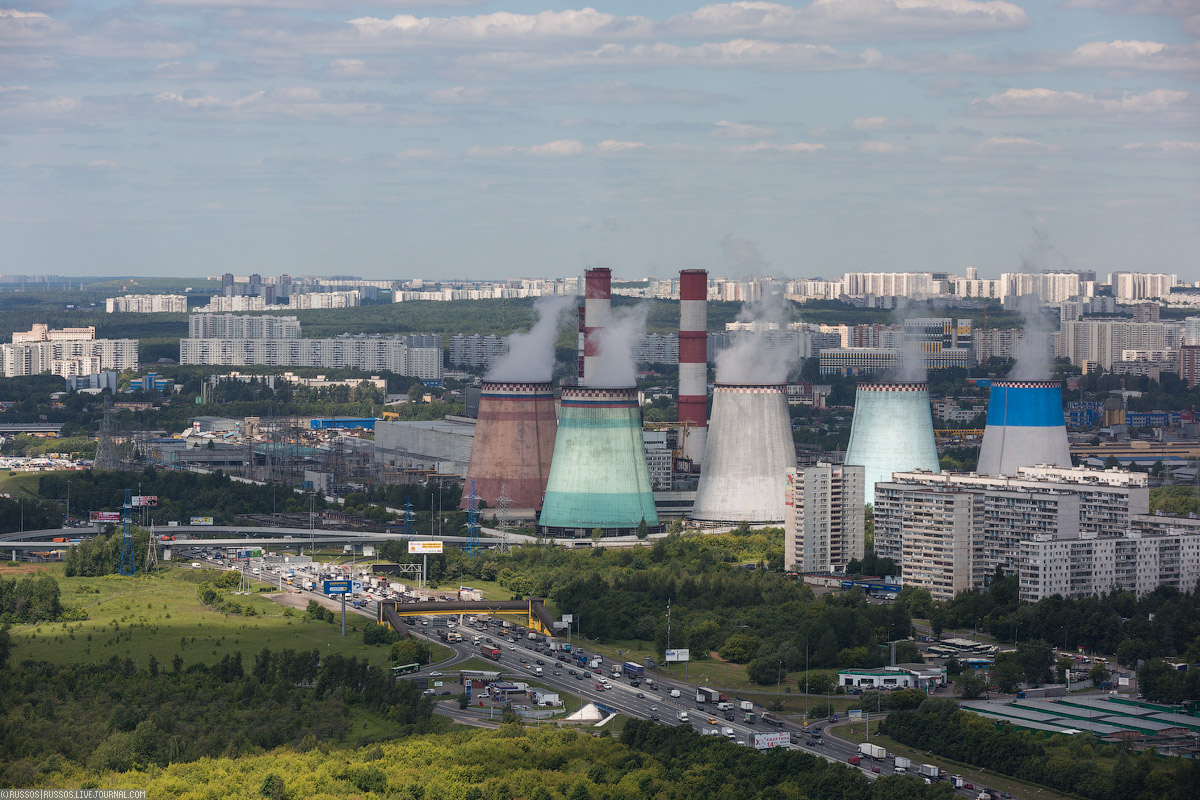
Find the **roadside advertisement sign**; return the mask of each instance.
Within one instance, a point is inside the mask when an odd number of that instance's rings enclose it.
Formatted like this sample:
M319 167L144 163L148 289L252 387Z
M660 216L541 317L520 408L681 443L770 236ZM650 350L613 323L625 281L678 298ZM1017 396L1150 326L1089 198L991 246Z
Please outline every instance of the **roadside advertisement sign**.
M156 507L158 504L158 496L132 496L132 507Z
M93 511L88 515L91 522L121 522L121 516L120 512Z
M328 595L343 594L349 594L352 590L352 582L347 580L328 580L324 582L324 593Z
M690 662L690 649L667 649L665 658L666 662Z
M862 710L857 709L855 710L850 710L848 713L848 718L853 721L862 721Z
M755 749L768 749L778 747L786 747L790 745L790 734L786 732L773 732L769 733L755 733L753 740Z
M443 543L440 541L408 541L408 554L443 554Z
M194 526L214 526L214 517L191 517L190 520L189 525Z
M244 549L237 551L236 560L246 560L254 558L262 558L262 549Z

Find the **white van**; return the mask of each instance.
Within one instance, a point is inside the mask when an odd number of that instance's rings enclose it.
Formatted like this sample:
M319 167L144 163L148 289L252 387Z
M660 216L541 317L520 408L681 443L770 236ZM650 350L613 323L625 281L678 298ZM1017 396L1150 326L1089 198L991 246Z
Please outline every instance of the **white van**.
M679 712L678 718L679 722L685 724L689 723L689 716L687 711Z
M677 698L681 696L680 690L676 689L672 689L670 692L670 696L673 698Z

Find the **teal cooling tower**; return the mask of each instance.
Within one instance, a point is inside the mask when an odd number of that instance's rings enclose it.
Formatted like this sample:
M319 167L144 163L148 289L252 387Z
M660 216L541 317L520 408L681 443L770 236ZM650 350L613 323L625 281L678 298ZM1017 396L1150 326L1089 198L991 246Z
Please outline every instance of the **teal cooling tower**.
M633 533L644 519L651 531L659 530L642 435L641 413L635 388L563 387L555 446L539 522L539 535L563 538L587 538L595 528L602 528L607 536Z
M874 503L875 483L891 481L893 473L918 469L941 473L933 431L928 387L926 383L898 382L894 383L859 383L857 390L851 434L844 462L848 465L863 466L865 470L865 502Z

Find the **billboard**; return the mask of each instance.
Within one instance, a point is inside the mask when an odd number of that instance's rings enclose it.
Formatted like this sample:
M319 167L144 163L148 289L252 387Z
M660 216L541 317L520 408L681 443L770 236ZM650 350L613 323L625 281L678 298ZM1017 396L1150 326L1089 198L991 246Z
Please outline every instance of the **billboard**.
M665 662L690 662L690 653L689 649L667 649L665 653Z
M862 721L863 713L861 709L856 709L848 711L848 718L853 721Z
M158 496L132 496L132 507L156 507L158 504Z
M769 733L755 733L753 739L755 749L766 749L778 747L786 747L790 745L790 734L787 732L773 732Z
M214 517L190 517L189 525L194 526L214 526Z
M246 560L254 558L262 558L262 551L259 547L255 549L241 549L237 550L236 559L239 560Z
M346 594L351 593L352 589L351 581L345 580L328 580L324 582L324 593L328 595L337 594Z
M408 541L408 554L443 554L443 543L439 541Z
M89 515L90 522L121 522L121 512L92 511Z

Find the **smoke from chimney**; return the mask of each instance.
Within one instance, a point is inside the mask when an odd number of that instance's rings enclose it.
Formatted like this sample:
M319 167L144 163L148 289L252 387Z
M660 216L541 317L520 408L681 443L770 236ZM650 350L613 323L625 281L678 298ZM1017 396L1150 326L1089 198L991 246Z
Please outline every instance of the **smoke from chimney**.
M632 387L636 385L636 362L634 356L634 346L644 335L648 308L644 305L638 305L629 309L610 313L605 327L592 332L595 343L595 354L588 356L583 385L591 387Z
M732 346L716 355L716 381L722 384L781 384L786 382L788 375L801 361L799 348L781 344L786 332L786 324L790 316L789 303L780 295L767 292L762 299L743 305L737 321L758 323L756 330L735 332Z
M549 382L552 377L555 358L555 345L564 313L574 305L574 298L569 296L545 295L536 301L533 308L538 318L528 332L516 332L507 337L508 351L491 366L484 378L489 381L526 382Z
M1018 306L1025 319L1022 334L1015 345L1015 364L1008 377L1012 380L1044 380L1051 376L1051 365L1049 351L1050 338L1054 323L1036 295L1023 295L1018 300Z

